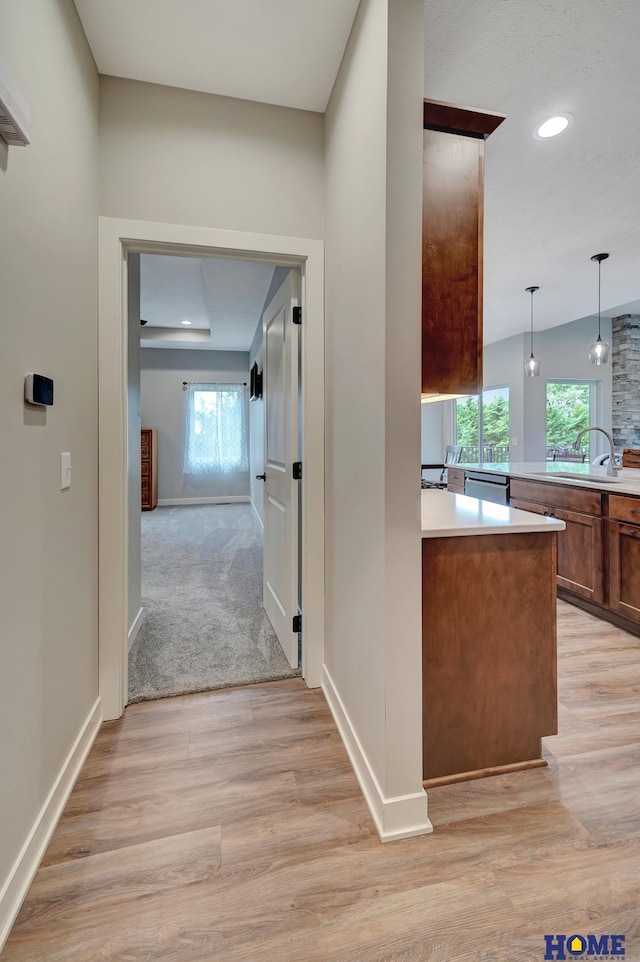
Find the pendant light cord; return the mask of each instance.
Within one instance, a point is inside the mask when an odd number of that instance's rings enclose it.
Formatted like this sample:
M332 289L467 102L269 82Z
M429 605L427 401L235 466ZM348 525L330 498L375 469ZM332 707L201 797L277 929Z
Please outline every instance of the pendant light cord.
M598 261L598 340L602 339L601 338L601 260Z
M531 300L530 311L531 315L530 320L530 349L531 355L533 358L533 326L534 322L533 315L533 301L534 293L539 290L539 286L530 286L525 289L531 296Z
M608 259L610 253L600 253L592 256L591 261L597 261L598 265L598 341L601 341L601 266L603 260Z
M531 356L533 356L533 299L534 291L532 290L530 291L531 297L531 304L530 309L531 313L530 328L530 348Z

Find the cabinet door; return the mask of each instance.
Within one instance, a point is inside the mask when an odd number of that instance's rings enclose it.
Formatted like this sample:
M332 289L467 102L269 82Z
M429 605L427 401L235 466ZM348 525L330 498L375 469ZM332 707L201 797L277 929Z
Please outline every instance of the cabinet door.
M479 394L482 389L482 281L481 276L483 140L444 131L425 130L423 148L424 162L423 210L422 311L422 392L424 396L436 395Z
M640 527L609 521L609 608L638 622L640 621Z
M558 532L558 568L557 585L597 603L604 603L604 584L602 530L602 519L555 508L551 508L548 515L564 521L566 525L565 532Z
M482 392L482 305L484 141L505 118L501 115L425 100L423 120L423 217L422 252L422 390L423 396L477 394Z
M604 603L604 579L603 564L602 519L586 515L519 499L511 499L509 506L559 519L565 522L566 530L557 534L557 582L558 586L597 603Z

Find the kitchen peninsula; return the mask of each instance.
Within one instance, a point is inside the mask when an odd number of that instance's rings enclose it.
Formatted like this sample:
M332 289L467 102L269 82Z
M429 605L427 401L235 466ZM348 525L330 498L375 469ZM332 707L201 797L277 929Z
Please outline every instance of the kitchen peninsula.
M541 755L541 737L557 732L555 579L556 575L556 532L564 530L563 521L438 490L424 490L422 496L423 670L423 778L426 787L544 765Z

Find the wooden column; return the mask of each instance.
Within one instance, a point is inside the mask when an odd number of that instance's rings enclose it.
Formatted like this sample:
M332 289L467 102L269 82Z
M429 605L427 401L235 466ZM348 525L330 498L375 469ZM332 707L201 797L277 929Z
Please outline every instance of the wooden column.
M424 144L422 283L422 396L453 396L477 394L482 391L482 289L484 141L504 119L503 115L424 100Z

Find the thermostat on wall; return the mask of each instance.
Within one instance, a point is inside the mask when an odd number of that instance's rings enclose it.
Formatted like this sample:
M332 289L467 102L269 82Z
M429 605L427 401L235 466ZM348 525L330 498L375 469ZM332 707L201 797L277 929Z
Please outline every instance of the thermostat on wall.
M54 384L53 380L42 375L32 373L27 375L25 379L25 400L32 404L53 406L53 392Z

